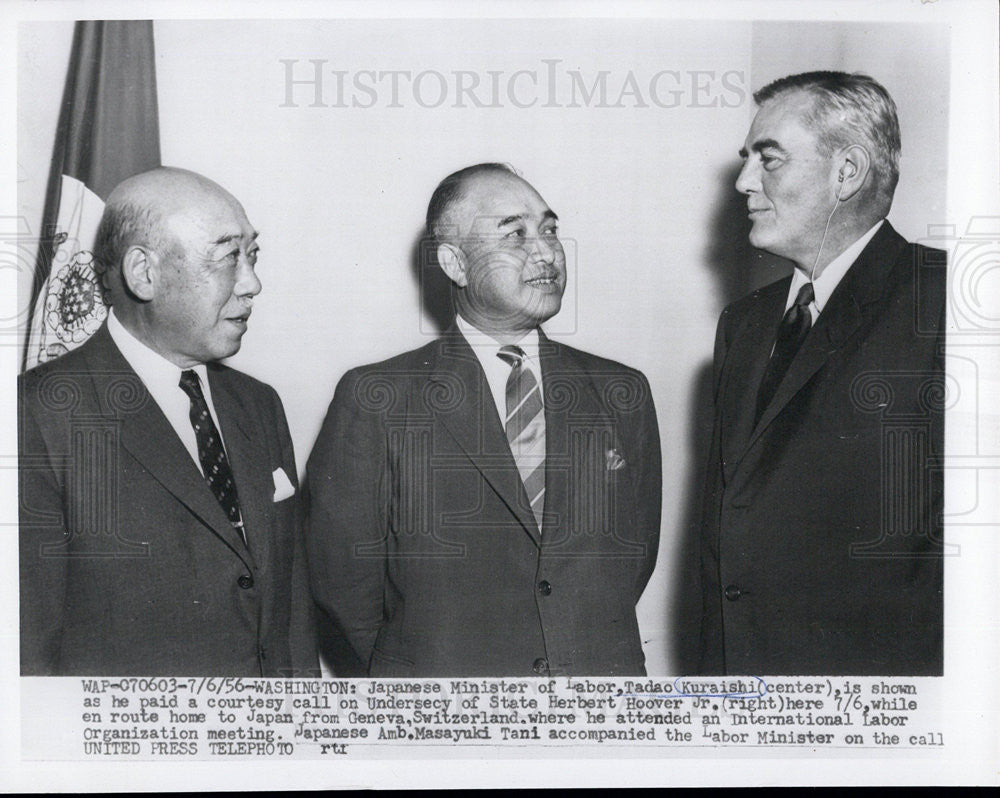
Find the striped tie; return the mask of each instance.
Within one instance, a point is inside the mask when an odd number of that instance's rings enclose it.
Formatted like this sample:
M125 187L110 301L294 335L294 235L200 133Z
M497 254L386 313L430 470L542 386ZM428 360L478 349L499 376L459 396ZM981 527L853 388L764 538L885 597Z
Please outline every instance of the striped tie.
M545 422L540 387L532 371L523 367L525 353L520 347L508 345L500 348L497 356L512 366L506 385L506 407L505 430L510 447L533 512L540 531L542 526L545 486Z

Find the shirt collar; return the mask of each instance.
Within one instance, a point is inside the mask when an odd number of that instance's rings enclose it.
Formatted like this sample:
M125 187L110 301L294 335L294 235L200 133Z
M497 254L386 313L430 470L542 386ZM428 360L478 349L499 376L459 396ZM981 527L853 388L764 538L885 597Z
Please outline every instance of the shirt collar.
M118 319L112 307L108 315L108 331L119 350L150 392L155 397L162 396L163 392L178 389L182 369L168 360L135 337ZM209 392L207 369L203 363L190 368L198 374L204 392Z
M879 221L858 239L832 260L812 282L814 291L814 302L817 312L821 312L841 280L884 222L884 219ZM800 288L810 281L808 276L798 269L794 269L786 310L794 301Z
M490 363L497 359L496 355L501 346L493 337L477 328L465 320L460 314L455 317L458 328L481 362L488 359ZM525 353L527 359L537 364L539 356L539 336L538 329L536 328L528 332L516 343Z

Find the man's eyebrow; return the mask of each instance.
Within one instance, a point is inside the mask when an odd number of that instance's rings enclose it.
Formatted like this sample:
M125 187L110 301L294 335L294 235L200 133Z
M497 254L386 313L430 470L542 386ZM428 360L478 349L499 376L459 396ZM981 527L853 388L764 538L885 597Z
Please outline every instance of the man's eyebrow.
M759 153L766 149L776 150L784 155L786 151L776 140L768 138L759 140L755 142L751 145L751 149L755 152ZM739 156L745 159L748 155L748 150L743 146L739 151Z
M224 234L212 242L212 247L218 246L242 239L242 234ZM259 232L255 230L248 241L252 242L256 240L259 234Z
M519 214L501 218L498 223L497 227L503 227L509 224L524 220L528 216L525 214ZM550 209L548 209L542 213L542 220L553 220L558 221L558 215Z

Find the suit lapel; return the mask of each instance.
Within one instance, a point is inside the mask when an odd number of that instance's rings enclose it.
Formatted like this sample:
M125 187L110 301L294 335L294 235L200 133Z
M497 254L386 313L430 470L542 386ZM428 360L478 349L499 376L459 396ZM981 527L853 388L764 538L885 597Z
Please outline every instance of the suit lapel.
M474 352L457 328L453 327L439 340L429 379L451 392L456 389L455 378L459 380L459 390L463 391L466 398L452 410L436 412L436 416L468 458L536 543L540 545L540 535L490 391L485 376Z
M840 349L857 331L863 324L869 307L883 295L887 287L895 258L906 242L885 222L841 280L789 367L788 371L749 439L747 446L752 446L771 422L827 361L831 355Z
M722 407L722 422L725 433L722 438L723 460L728 469L735 467L746 448L754 430L757 395L774 343L777 329L783 314L790 278L786 278L761 290L759 301L753 303L739 328L734 330L721 377L720 396L725 398Z
M121 421L120 442L150 474L159 483L204 523L238 556L247 561L246 553L234 532L225 513L212 494L202 474L157 404L134 371L114 344L105 326L95 336L94 346L88 351L89 369L100 406ZM123 375L134 395L130 396L127 410L112 400L113 382Z
M566 546L568 537L583 530L596 531L589 526L595 519L591 517L579 517L580 507L593 511L596 506L606 510L599 495L605 478L605 450L618 446L614 439L614 422L584 366L577 361L565 347L549 340L539 329L539 338L546 426L546 484L542 541L547 545ZM570 430L576 423L588 433L575 441L570 440Z

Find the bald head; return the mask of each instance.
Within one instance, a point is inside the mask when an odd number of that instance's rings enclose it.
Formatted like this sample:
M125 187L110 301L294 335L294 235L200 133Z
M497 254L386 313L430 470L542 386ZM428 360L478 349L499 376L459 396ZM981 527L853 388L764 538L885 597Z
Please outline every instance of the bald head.
M426 229L437 243L452 242L457 239L461 224L468 216L468 206L469 188L489 178L502 179L506 177L519 179L513 168L506 164L498 163L481 163L456 171L442 180L435 190L429 203L426 215Z
M230 356L238 350L251 310L252 299L262 288L256 276L257 235L239 202L225 189L201 175L186 170L163 167L124 180L109 195L98 231L93 255L104 272L116 318L142 342L182 368Z
M123 256L130 246L142 246L158 250L168 249L172 244L169 234L172 219L179 215L197 214L205 204L227 203L242 208L232 195L216 183L197 173L172 167L160 167L123 180L109 195L96 236L94 257L108 277L113 301L120 301L120 267Z
M152 170L128 178L115 187L108 198L106 206L111 207L127 203L142 205L156 205L166 211L183 207L205 195L219 195L232 199L231 195L215 182L197 173L187 170L171 167L159 167Z

